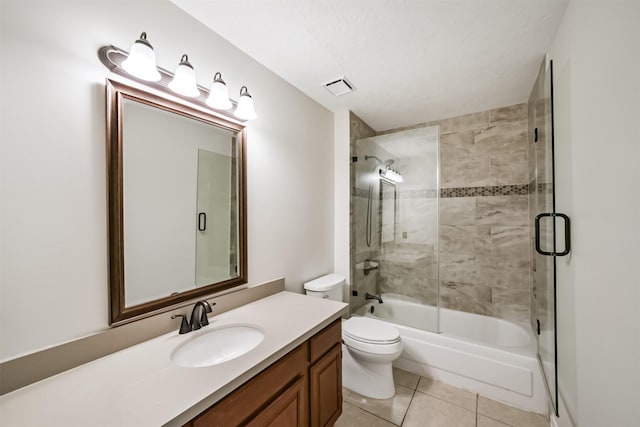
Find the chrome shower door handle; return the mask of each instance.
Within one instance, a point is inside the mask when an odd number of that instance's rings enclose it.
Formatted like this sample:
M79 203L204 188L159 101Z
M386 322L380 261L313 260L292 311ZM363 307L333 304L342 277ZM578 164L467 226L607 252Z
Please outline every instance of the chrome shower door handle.
M198 230L201 231L205 231L206 229L206 213L202 212L198 214Z
M535 248L538 253L545 256L564 256L569 254L571 248L570 241L570 219L567 215L560 213L541 213L535 217ZM540 233L540 220L545 217L551 217L555 221L556 217L562 218L564 222L564 233L565 249L560 252L553 252L545 251L541 248ZM553 235L554 243L556 237L555 232L555 226Z

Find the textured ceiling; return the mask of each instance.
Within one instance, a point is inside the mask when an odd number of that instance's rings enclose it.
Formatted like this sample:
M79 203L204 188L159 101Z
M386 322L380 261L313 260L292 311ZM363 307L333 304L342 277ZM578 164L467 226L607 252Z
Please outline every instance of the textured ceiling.
M256 60L330 110L349 109L379 131L527 101L539 66L559 24L567 4L564 0L223 0L171 0L177 5ZM334 98L321 84L345 74L357 89L353 93Z

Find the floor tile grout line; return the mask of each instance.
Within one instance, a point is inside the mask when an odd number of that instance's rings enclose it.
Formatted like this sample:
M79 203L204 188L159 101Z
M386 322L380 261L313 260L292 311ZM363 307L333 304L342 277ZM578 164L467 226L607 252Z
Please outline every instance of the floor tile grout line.
M446 400L442 398L416 389L415 391L438 400L452 405L458 408L463 409L470 412L474 412L473 410L459 405L452 402L448 400ZM477 413L477 402L476 405L476 409L475 413ZM476 395L476 403L477 401L477 393Z
M411 408L415 394L417 391L417 389L414 389L408 406L402 419L400 425L400 427L403 425L410 408Z
M395 426L401 427L400 426L389 420L385 418L366 409L352 403L349 403L353 406L371 415L375 416L375 417Z
M476 399L475 397L475 426L477 427L478 425L478 405L479 395L477 392L475 395Z
M488 418L501 424L504 424L505 426L514 427L516 427L511 424L506 422L506 421L498 419L488 415L484 414L477 414L487 418Z

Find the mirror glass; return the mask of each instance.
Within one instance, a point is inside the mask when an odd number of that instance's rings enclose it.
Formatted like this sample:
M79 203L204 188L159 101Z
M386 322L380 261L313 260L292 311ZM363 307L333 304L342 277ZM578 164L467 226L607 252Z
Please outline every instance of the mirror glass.
M380 179L380 202L381 242L382 244L395 242L396 225L396 187L393 183Z
M109 81L110 101L110 168L110 246L112 323L133 317L195 297L245 283L246 260L244 200L243 149L244 134L242 125L224 119L115 82Z

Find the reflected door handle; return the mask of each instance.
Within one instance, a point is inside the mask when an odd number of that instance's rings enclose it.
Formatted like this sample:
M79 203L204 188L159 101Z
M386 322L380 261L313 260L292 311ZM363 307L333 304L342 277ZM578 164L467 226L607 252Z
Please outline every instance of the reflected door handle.
M536 251L542 255L549 256L564 256L570 253L570 220L568 216L564 214L560 213L542 213L536 216L534 226L535 224L535 245ZM542 250L541 246L540 237L540 220L545 217L549 217L554 218L554 222L556 217L562 218L564 221L565 247L564 251L560 252L550 252ZM555 235L555 226L554 229L554 234L553 238L555 243L556 236Z
M206 213L202 212L198 214L198 230L201 231L205 231L206 229Z

